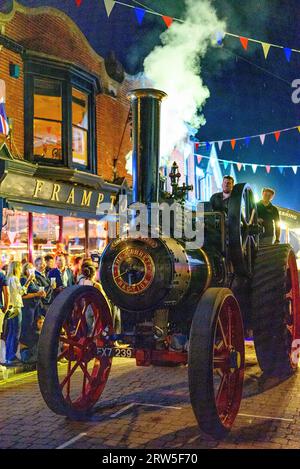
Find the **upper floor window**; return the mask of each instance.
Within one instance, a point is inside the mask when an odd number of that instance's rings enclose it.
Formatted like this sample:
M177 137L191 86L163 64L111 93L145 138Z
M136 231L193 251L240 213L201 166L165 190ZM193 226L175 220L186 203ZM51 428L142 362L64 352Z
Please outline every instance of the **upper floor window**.
M72 156L73 162L86 166L88 162L88 132L89 128L88 115L88 96L84 93L74 88L72 90Z
M25 149L28 159L32 161L52 165L59 165L96 172L95 106L95 92L99 90L97 79L83 71L69 65L65 65L37 57L29 57L25 63Z
M34 108L33 127L34 131L33 136L33 148L35 157L47 159L55 159L62 160L62 130L63 126L62 111L62 91L60 82L56 81L37 78L34 78Z

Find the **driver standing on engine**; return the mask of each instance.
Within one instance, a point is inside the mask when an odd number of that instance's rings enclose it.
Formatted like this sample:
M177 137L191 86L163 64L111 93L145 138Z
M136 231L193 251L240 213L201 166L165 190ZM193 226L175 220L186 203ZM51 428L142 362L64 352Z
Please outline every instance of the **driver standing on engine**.
M223 178L222 187L222 192L220 192L213 194L210 200L212 211L220 212L224 212L227 216L228 212L228 205L229 201L234 185L234 181L233 177L229 175L225 175Z

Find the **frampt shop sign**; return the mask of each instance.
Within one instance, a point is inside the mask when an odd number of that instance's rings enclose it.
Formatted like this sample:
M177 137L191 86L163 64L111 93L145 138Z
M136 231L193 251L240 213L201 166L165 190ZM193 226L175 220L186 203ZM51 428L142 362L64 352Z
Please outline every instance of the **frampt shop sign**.
M70 207L78 207L90 209L92 211L97 211L100 207L101 203L108 202L114 203L116 199L116 193L107 193L84 188L77 186L72 186L55 182L54 183L40 179L36 179L33 190L32 197L34 200L39 199L45 199L51 202L66 205Z
M102 203L114 205L116 201L119 187L105 183L102 188L99 182L99 190L76 184L72 184L31 177L26 175L8 172L0 185L0 196L9 200L30 204L63 209L78 212L88 212L92 214L97 214L101 208Z

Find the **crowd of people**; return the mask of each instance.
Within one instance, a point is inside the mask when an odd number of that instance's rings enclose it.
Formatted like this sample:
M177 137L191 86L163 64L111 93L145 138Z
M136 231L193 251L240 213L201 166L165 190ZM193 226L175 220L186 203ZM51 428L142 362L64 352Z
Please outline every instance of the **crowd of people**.
M71 259L66 253L59 252L55 253L37 257L33 264L25 260L21 262L13 260L0 271L0 365L14 365L19 362L28 363L35 363L37 359L37 346L44 319L53 300L64 288L77 284L82 285L91 285L101 289L96 277L97 271L97 265L92 259L75 256Z

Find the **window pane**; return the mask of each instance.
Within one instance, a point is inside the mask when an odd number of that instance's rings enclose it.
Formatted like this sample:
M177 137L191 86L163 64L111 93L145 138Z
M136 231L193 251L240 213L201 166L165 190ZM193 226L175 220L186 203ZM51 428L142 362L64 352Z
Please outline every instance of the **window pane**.
M34 155L45 158L62 160L62 94L60 82L53 80L39 79L35 78L34 81Z
M62 124L56 122L44 120L34 119L34 155L45 158L55 159L62 160Z
M72 142L73 158L73 162L83 165L87 166L88 161L87 156L87 131L73 126L72 131Z
M72 124L76 126L81 128L88 129L88 96L84 93L80 91L73 88L72 91Z
M80 219L71 217L64 217L63 222L63 242L66 248L70 255L79 254L83 254L85 250L85 223L84 219Z
M88 134L88 95L74 88L72 90L72 142L73 162L82 165L87 166L88 162L87 148Z
M54 215L45 214L41 214L33 213L33 231L34 253L34 257L46 254L55 251L57 242L59 237L59 217Z
M11 210L5 208L3 211L3 227L1 233L0 251L1 263L1 267L9 262L13 260L18 260L20 261L28 256L28 213Z
M55 81L40 79L34 79L34 117L37 118L37 117L52 120L58 121L62 121L62 101L61 84Z
M102 221L93 220L89 220L89 249L90 253L97 253L101 254L107 244L108 240L108 233L106 227L107 223Z

